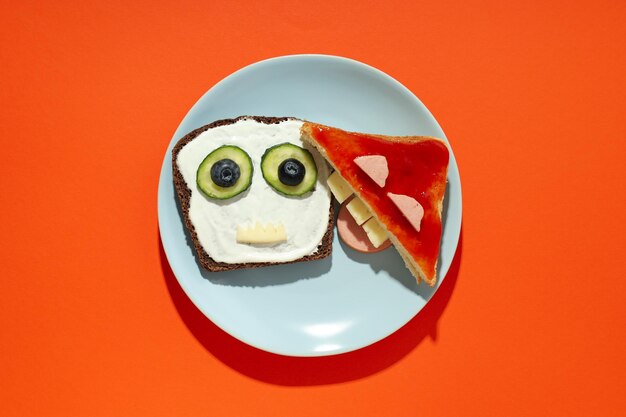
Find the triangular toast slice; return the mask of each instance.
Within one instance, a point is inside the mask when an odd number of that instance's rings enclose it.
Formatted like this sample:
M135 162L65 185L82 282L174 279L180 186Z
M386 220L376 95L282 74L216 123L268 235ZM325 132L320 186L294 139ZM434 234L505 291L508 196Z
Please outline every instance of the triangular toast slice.
M436 284L436 269L442 233L442 205L445 191L449 156L448 148L442 140L430 137L416 136L388 136L350 132L328 126L307 122L301 127L302 139L314 146L343 178L387 231L390 239L419 283L421 278L432 286Z

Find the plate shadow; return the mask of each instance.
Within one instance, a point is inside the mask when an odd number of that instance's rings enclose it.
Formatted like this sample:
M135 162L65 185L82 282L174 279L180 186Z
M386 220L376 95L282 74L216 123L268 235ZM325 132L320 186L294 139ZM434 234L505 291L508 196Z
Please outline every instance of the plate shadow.
M286 386L310 386L342 383L359 379L378 373L399 361L419 345L428 336L436 342L438 336L437 324L451 297L458 278L462 255L462 228L458 245L448 273L437 291L423 309L405 325L393 334L369 346L350 352L337 355L320 357L290 357L267 352L248 345L236 339L218 327L199 311L183 291L171 269L159 237L159 253L163 277L174 306L187 327L201 345L213 356L234 370L251 378L271 384Z

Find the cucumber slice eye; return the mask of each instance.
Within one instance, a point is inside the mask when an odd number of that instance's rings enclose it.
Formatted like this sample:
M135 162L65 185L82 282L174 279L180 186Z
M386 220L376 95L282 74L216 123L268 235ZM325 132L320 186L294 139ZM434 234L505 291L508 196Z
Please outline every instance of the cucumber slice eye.
M231 198L247 190L251 184L253 169L249 155L239 147L230 145L225 145L216 149L206 156L199 166L197 171L196 180L197 186L207 197L217 199L226 199Z
M290 143L283 143L267 149L262 158L261 163L262 174L267 183L280 193L289 196L300 196L308 192L313 190L317 179L317 168L313 157L309 151L305 149Z

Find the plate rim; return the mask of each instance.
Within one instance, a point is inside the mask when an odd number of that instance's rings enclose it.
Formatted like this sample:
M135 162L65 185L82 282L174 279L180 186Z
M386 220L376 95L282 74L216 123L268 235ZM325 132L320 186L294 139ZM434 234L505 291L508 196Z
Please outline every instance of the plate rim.
M167 145L160 171L157 198L157 212L160 241L165 255L173 274L184 293L194 305L204 316L229 335L250 346L268 352L285 356L300 357L310 357L333 356L357 350L371 345L388 337L403 327L411 320L430 302L448 273L458 250L462 221L462 191L460 175L457 162L451 146L443 130L431 112L414 93L392 76L377 68L354 59L336 55L318 54L293 54L273 57L254 62L240 68L221 79L200 96L184 115ZM280 61L285 61L315 58L341 62L356 66L377 76L392 84L424 110L441 131L450 151L450 167L455 167L458 192L454 194L456 199L458 193L458 216L452 220L458 225L458 232L453 235L453 240L451 244L453 251L449 262L441 267L436 286L429 299L412 315L399 325L381 333L365 344L358 344L354 346L343 346L336 350L326 352L310 351L305 352L271 348L249 340L237 330L227 325L205 309L196 299L195 293L187 287L184 280L180 279L176 270L178 262L172 258L168 249L167 237L164 236L164 227L165 221L161 202L164 198L165 188L163 178L166 173L171 155L171 149L176 141L184 121L204 101L205 97L220 89L233 78L239 77L254 69ZM448 182L450 178L450 168L448 174Z

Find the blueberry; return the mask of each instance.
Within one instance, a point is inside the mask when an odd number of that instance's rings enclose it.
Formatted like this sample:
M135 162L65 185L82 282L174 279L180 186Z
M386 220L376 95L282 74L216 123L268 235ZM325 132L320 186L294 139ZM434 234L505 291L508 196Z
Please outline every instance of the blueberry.
M211 168L211 178L215 184L221 187L231 187L236 183L240 176L240 167L233 160L229 159L221 159L213 164Z
M279 166L278 171L278 175L279 179L282 183L286 185L293 186L300 184L303 180L306 172L305 167L298 159L290 158L283 161Z

